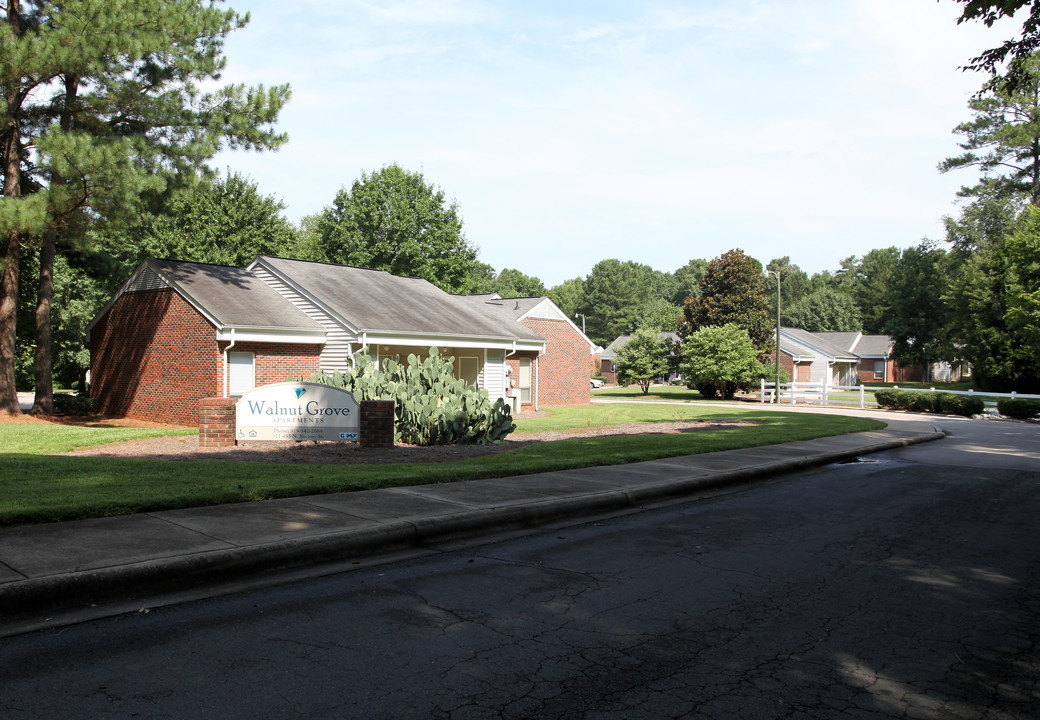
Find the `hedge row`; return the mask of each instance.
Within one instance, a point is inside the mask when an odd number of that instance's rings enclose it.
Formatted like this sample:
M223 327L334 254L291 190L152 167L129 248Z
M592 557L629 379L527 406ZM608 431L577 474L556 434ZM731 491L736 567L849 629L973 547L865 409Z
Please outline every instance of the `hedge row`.
M964 395L957 395L949 393L912 391L893 389L880 389L873 394L880 407L923 412L944 413L971 417L983 412L985 405L983 400L977 397Z
M997 407L1000 414L1010 418L1021 419L1031 419L1040 416L1040 399L1010 398L1002 398L997 402Z

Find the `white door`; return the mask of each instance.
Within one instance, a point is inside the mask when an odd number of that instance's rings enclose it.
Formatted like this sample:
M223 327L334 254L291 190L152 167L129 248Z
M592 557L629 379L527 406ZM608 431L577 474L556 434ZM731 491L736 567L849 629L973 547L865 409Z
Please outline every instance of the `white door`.
M255 385L254 354L249 352L232 352L228 353L229 373L229 396L238 397L250 390L254 389Z

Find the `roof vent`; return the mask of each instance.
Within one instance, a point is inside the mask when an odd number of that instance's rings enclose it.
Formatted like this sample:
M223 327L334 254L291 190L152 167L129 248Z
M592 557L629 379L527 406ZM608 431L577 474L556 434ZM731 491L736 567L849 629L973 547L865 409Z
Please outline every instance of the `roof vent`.
M519 302L517 301L516 300L514 310L518 310L520 309Z

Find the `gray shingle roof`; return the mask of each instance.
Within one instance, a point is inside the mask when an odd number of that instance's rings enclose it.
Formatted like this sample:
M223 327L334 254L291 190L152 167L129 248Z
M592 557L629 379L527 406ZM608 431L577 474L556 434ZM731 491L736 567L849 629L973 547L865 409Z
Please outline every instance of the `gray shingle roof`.
M223 327L239 327L293 329L321 331L321 326L263 282L243 268L168 260L149 260L151 265L201 307Z
M353 327L362 332L422 334L545 341L540 335L516 322L514 318L479 296L463 296L451 295L423 279L394 276L384 271L262 256L258 260L318 301Z
M820 353L838 359L853 361L859 359L856 355L824 337L819 333L812 333L801 329L782 327L781 348L786 350L784 339L791 339L794 343L809 349L814 349Z

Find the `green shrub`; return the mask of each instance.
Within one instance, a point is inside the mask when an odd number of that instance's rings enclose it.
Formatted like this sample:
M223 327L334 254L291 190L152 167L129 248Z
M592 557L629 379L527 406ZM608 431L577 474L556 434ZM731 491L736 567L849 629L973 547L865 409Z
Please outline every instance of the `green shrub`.
M55 393L53 396L54 408L56 413L72 416L79 416L90 415L93 411L92 400L87 394Z
M904 409L899 402L900 396L904 392L891 388L875 390L874 397L879 407L898 409Z
M912 393L913 397L910 409L920 412L927 412L936 413L940 412L939 399L939 394L934 392L924 391Z
M983 400L973 396L957 395L949 393L939 393L939 407L941 412L951 414L969 417L982 413L985 408L985 404Z
M1016 419L1031 419L1040 416L1040 399L1016 398L1001 398L996 405L999 413L1004 416Z
M883 407L921 412L958 414L969 417L981 413L984 409L984 402L978 397L926 391L911 391L892 388L886 388L875 391L874 396L879 406Z
M395 441L418 445L485 444L502 441L515 428L509 407L500 398L492 404L486 391L474 387L464 380L454 377L454 358L440 356L436 347L431 349L425 361L409 354L407 366L388 358L383 360L381 370L369 355L355 356L356 364L345 372L336 371L333 375L322 372L311 374L310 381L339 387L352 392L356 400L393 400L395 404Z

